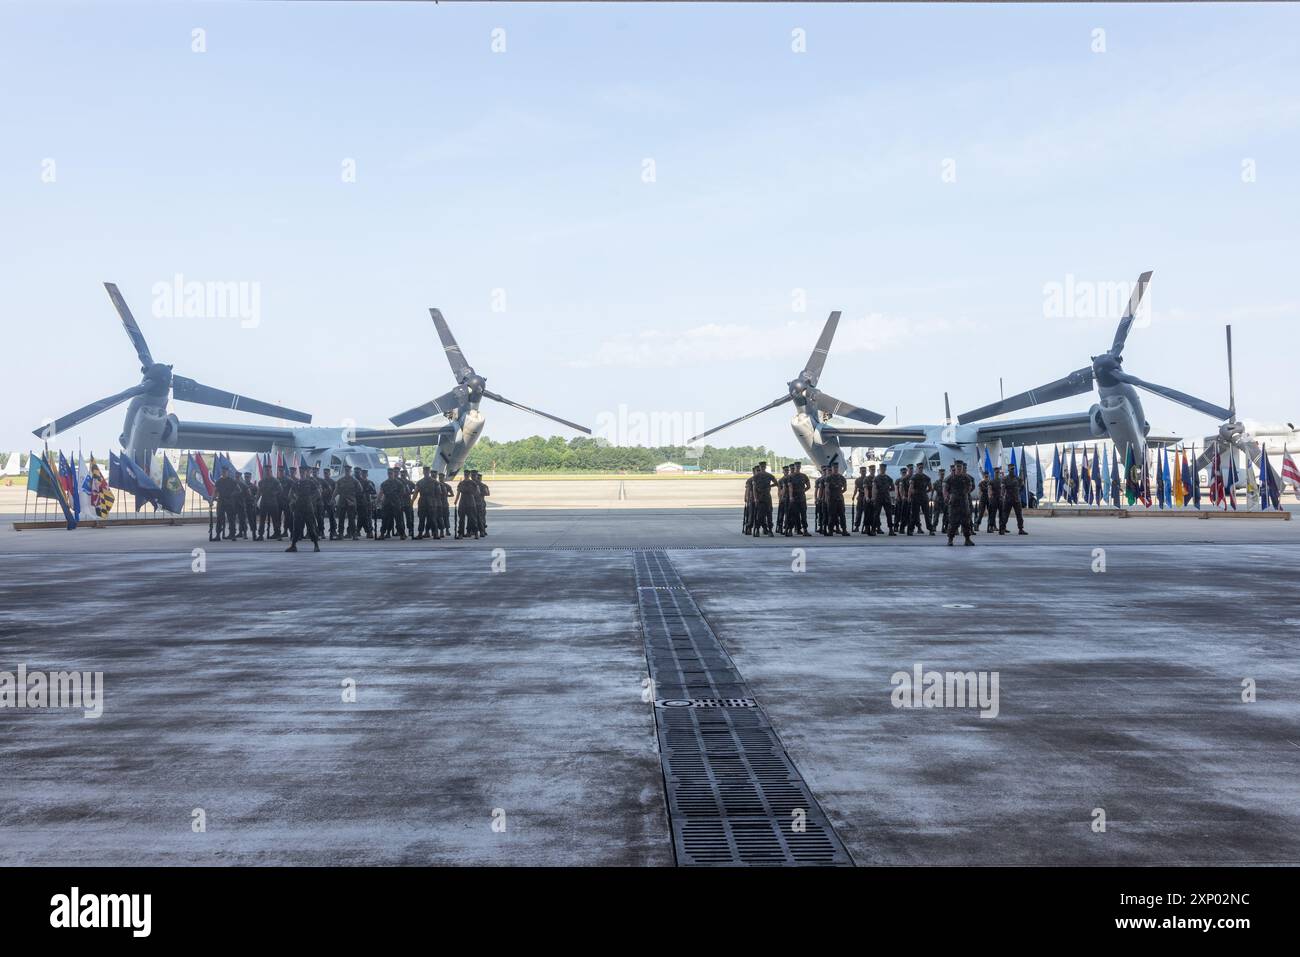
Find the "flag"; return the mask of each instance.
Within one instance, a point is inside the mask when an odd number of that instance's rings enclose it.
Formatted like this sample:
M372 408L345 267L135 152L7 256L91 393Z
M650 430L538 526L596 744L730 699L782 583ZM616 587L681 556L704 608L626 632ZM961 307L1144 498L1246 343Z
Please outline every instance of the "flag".
M78 483L76 464L70 457L66 461L61 451L59 455L60 469L60 474L70 506L76 521L81 521L81 498Z
M1231 507L1234 511L1237 509L1236 492L1236 487L1239 481L1239 477L1235 463L1235 453L1230 450L1229 457L1228 474L1226 479L1228 496Z
M1167 450L1164 446L1156 451L1156 461L1155 466L1156 470L1157 498L1159 508L1164 509L1169 507L1169 497L1167 455Z
M1093 483L1091 478L1087 446L1083 451L1080 472L1080 480L1082 487L1082 492L1085 502L1090 505L1093 503Z
M1211 472L1209 478L1210 492L1209 490L1211 504L1219 506L1223 497L1223 483L1221 457L1221 450L1216 443L1213 459L1210 464Z
M1141 465L1141 480L1139 490L1139 496L1144 506L1149 509L1152 503L1150 476L1150 450L1144 450L1144 453Z
M135 494L137 512L147 502L152 503L158 509L161 490L148 474L128 455L124 454L120 456L110 455L110 473L117 476L115 487Z
M1140 472L1135 460L1131 444L1127 449L1125 463L1125 496L1127 505L1131 507L1135 504L1139 490Z
M277 475L282 475L285 473L286 469L284 457L282 452L277 451Z
M1180 465L1183 490L1181 505L1185 508L1194 496L1193 483L1194 449L1180 456Z
M1035 455L1035 496L1040 506L1043 499L1044 491L1043 473L1041 463L1041 456L1038 448L1036 446Z
M1297 498L1300 498L1300 471L1284 445L1283 459L1281 472L1281 476L1283 483L1288 481L1292 483L1293 491Z
M1061 501L1061 496L1063 477L1063 471L1061 455L1058 446L1054 445L1054 459L1053 463L1052 476L1054 484L1054 493L1056 501Z
M115 501L115 497L109 484L92 454L90 461L89 472L83 480L83 491L89 494L90 503L97 518L104 519L110 514Z
M985 471L991 479L994 473L994 470L988 448L986 445L984 452L984 464L983 471Z
M1191 483L1191 497L1193 506L1199 510L1201 503L1201 494L1200 471L1195 451L1195 446L1193 445L1191 453L1189 456L1189 475Z
M186 485L193 490L208 503L212 502L215 496L215 488L201 454L191 452L188 456L187 463Z
M1074 447L1072 446L1070 452L1070 465L1068 479L1068 501L1072 504L1077 504L1078 500L1079 484L1079 474L1077 461Z
M87 519L96 514L93 499L93 479L87 470L84 459L79 450L76 470L78 478L78 482L76 492L78 500L78 513L79 519L84 515Z
M1261 447L1260 462L1260 485L1261 507L1267 509L1281 510L1279 486L1276 477L1276 473L1272 470L1267 451Z
M1019 494L1022 507L1028 507L1028 496L1030 490L1028 472L1029 468L1026 448L1022 445L1020 452L1020 466L1018 472L1021 481Z
M168 458L164 456L160 500L163 509L172 513L179 514L184 510L185 495L184 488L178 474Z
M33 452L29 457L27 489L38 497L54 499L59 505L64 514L68 529L76 529L76 520L56 469L45 457Z
M1182 508L1186 503L1186 489L1183 479L1184 467L1184 452L1180 449L1177 453L1172 481L1173 506Z
M1112 444L1110 484L1110 492L1113 505L1118 508L1121 504L1120 500L1121 492L1121 469L1118 454L1117 446L1113 443Z
M1109 492L1111 485L1110 457L1108 456L1102 460L1098 499L1100 504L1105 504L1108 500Z

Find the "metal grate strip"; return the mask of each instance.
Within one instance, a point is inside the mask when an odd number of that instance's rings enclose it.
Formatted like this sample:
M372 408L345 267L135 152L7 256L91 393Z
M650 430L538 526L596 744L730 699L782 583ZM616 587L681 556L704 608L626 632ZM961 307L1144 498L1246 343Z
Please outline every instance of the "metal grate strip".
M784 748L757 701L689 593L664 550L642 550L634 553L638 602L648 665L656 696L655 720L675 854L679 865L767 866L852 865L852 860Z

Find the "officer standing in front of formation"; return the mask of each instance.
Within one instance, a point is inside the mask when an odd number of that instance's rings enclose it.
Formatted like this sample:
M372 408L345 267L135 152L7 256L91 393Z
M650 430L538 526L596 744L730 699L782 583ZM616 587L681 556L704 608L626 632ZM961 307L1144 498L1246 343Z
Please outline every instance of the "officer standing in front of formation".
M257 536L259 540L281 540L280 521L280 483L268 469L258 483L257 490L257 500L259 505Z
M911 524L907 534L912 535L914 529L918 534L927 530L931 536L935 534L932 516L929 511L929 499L932 488L931 480L925 471L925 464L920 462L910 480L911 500Z
M777 531L784 535L786 534L787 515L789 499L789 486L791 466L787 464L782 467L782 477L777 480L777 494L778 504L775 525Z
M830 536L837 534L848 537L845 509L845 494L847 490L847 480L840 472L839 464L831 464L825 480L824 490L826 509L826 525L823 534Z
M933 519L934 525L938 525L941 534L946 534L948 529L948 522L945 501L945 472L944 468L939 468L934 485L933 502ZM931 534L935 533L932 526Z
M999 534L1008 534L1007 524L1010 513L1014 510L1019 534L1024 536L1028 534L1024 527L1021 500L1021 493L1023 489L1023 482L1017 474L1017 466L1013 464L1008 466L1007 475L1002 479L1001 496L1002 505L1000 515Z
M993 476L991 476L989 486L989 511L987 532L991 533L995 532L1001 511L1002 503L1001 489L1003 479L1001 467L995 467Z
M338 540L343 537L336 523L336 481L332 476L330 467L325 467L320 482L323 510L324 515L328 520L329 527L328 536L331 541Z
M242 508L243 500L240 483L234 478L233 469L224 468L215 485L217 500L217 517L216 540L220 541L224 537L229 541L234 541L236 537L237 510Z
M432 476L431 466L422 466L423 476L415 485L415 491L418 498L418 531L416 535L416 540L422 540L428 537L437 538L436 517L436 498L439 493L438 483Z
M854 481L853 496L853 532L865 532L868 516L868 493L867 488L869 480L868 469L866 465L860 466L859 475Z
M789 486L789 501L787 507L787 537L791 537L796 533L804 537L809 537L806 518L807 508L806 496L810 485L810 479L801 471L801 463L796 462L792 464Z
M469 472L465 472L456 487L455 504L457 511L457 527L456 538L461 539L469 537L479 538L478 530L477 485Z
M882 463L876 476L875 488L873 502L873 513L875 534L883 534L885 530L881 522L881 514L884 513L887 523L889 536L895 536L895 521L893 508L891 502L891 495L894 489L894 481L887 473L887 466Z
M349 538L354 541L359 540L358 517L358 501L361 491L360 483L352 473L352 465L345 464L341 475L335 484L334 491L335 508L337 515L339 538Z
M752 521L752 536L758 537L762 534L773 537L771 489L777 483L773 475L767 471L766 462L760 462L756 467L751 480L753 504Z
M303 531L313 541L314 551L320 552L317 519L321 506L319 482L309 474L309 469L303 468L303 474L291 487L291 505L294 512L290 545L285 552L297 552L297 541L304 536Z
M959 460L953 463L952 471L945 483L945 497L948 508L947 540L949 547L953 545L955 537L959 529L963 533L966 545L975 545L972 536L973 530L971 518L971 495L974 489L973 478L966 472L965 463Z

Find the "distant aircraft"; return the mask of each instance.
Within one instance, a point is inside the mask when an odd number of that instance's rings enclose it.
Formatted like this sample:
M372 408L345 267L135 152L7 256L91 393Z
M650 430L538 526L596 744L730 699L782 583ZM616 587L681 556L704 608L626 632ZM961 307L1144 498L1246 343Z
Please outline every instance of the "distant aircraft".
M76 425L129 400L120 444L124 452L147 469L159 448L284 454L288 464L297 465L304 459L308 464L338 468L345 464L368 469L384 469L389 462L385 449L436 445L438 469L450 475L459 472L483 425L477 410L477 399L451 409L444 424L411 429L378 429L349 427L310 427L310 414L203 385L192 379L173 374L172 366L153 360L144 336L115 284L104 284L141 362L141 383L99 400L35 429L34 435L48 441ZM167 410L171 398L279 418L304 425L263 426L185 421ZM480 393L530 411L534 411L481 389L482 378L478 378Z
M1096 436L1092 412L1084 412L971 425L929 424L888 427L843 427L830 424L831 418L838 415L877 425L884 418L880 414L839 400L816 388L840 317L840 312L832 312L801 375L787 384L787 394L752 412L689 439L688 444L789 401L795 405L796 413L790 423L797 439L819 472L836 463L843 469L849 465L843 447L887 447L884 462L891 467L924 463L931 472L940 467L950 468L953 461L961 459L978 474L977 450L987 447L996 459L1004 445L1030 445L1081 440Z
M1232 418L1230 410L1171 388L1143 380L1124 371L1122 367L1124 345L1152 274L1149 270L1140 276L1114 336L1110 349L1092 358L1091 364L1045 385L962 414L957 419L962 425L1056 400L1090 392L1095 385L1100 400L1089 409L1090 436L1080 438L1109 438L1115 445L1123 459L1127 450L1132 449L1136 462L1143 462L1148 442L1149 426L1136 390L1142 389L1218 419Z

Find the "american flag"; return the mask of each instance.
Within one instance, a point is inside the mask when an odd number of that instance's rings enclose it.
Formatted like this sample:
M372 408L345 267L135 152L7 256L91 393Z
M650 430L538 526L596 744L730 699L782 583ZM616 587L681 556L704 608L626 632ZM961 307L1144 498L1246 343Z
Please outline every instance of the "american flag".
M1298 498L1300 498L1300 470L1291 456L1284 446L1283 458L1281 472L1282 479L1284 483L1288 481L1292 483L1293 489Z

